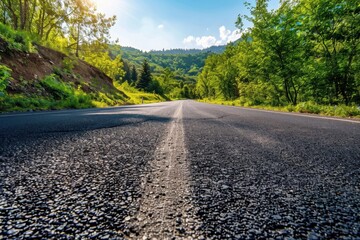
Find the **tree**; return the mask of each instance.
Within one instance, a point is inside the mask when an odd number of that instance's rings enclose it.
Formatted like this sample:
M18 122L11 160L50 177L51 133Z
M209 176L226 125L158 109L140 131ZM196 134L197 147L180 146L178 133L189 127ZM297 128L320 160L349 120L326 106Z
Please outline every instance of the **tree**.
M41 41L44 41L59 50L64 50L62 45L67 45L67 53L73 51L77 57L83 57L86 53L82 48L86 45L90 45L94 44L97 46L91 51L105 51L108 46L109 40L109 30L115 23L116 17L114 16L108 18L103 14L97 12L94 3L90 0L0 0L0 21L16 30L22 30L37 35Z
M125 73L124 75L123 82L126 81L130 84L131 82L131 71L128 61L123 60L123 68Z
M75 45L75 55L79 58L81 49L80 48L82 44L90 44L96 42L104 43L105 48L98 50L103 51L108 48L109 30L115 23L116 17L117 16L113 16L107 19L104 14L96 12L95 4L90 1L72 0L66 0L65 4L68 17L66 22L67 24L67 32L70 36L70 43L68 48L73 48Z
M166 94L167 93L171 90L171 85L174 79L174 74L169 67L167 67L162 71L161 76L160 76L163 88Z
M268 0L257 0L255 7L247 4L252 16L239 16L236 25L242 32L242 37L234 46L228 45L225 52L219 55L212 55L207 58L205 65L198 77L196 88L198 96L210 98L218 98L230 100L240 96L240 103L251 105L267 104L276 105L296 104L300 102L311 101L322 104L360 104L360 19L359 15L360 7L356 0L282 0L279 9L268 11ZM243 18L253 23L253 27L243 30Z
M140 76L136 84L136 88L141 89L139 90L147 91L149 86L152 81L152 78L150 66L147 61L148 60L144 60L142 67L142 69L140 73Z
M322 88L322 92L327 94L332 103L342 102L349 104L350 102L360 98L360 93L356 90L360 88L359 78L356 80L356 74L360 71L359 66L360 38L360 18L359 16L360 6L356 0L345 0L341 1L333 0L301 0L299 6L299 11L303 19L302 29L312 46L312 54L316 56L315 67L318 71L314 72L312 78L316 77L316 80L323 82L317 86Z
M138 74L135 66L133 64L131 72L131 79L130 84L133 85L137 83L138 79Z

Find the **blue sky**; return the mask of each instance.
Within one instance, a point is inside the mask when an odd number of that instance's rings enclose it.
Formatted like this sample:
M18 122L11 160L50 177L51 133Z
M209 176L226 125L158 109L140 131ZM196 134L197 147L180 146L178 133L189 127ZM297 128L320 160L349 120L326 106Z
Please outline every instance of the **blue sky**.
M112 40L119 39L120 45L134 47L146 51L153 50L177 48L205 48L215 45L225 44L229 42L237 39L240 35L235 26L235 22L238 14L248 14L248 10L244 6L244 0L92 0L97 4L99 12L102 12L108 15L117 15L117 20L116 24L111 30L111 34ZM270 0L270 8L276 8L278 1ZM253 4L255 0L248 1Z

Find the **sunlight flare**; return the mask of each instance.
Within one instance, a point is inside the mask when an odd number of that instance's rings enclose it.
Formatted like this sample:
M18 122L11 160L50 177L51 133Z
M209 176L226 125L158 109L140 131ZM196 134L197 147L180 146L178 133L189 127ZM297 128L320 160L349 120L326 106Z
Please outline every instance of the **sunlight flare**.
M110 0L92 0L96 7L99 11L104 13L107 14L111 13L112 14L122 14L126 13L129 9L129 4L127 1L123 0L116 0L118 1Z

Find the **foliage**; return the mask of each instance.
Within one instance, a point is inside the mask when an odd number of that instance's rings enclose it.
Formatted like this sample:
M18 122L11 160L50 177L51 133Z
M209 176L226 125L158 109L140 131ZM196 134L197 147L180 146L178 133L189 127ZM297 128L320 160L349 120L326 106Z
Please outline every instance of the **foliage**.
M138 73L134 65L133 65L131 70L130 79L130 83L131 85L135 85L135 84L138 80Z
M33 79L23 80L19 79L15 81L24 93L4 95L1 99L1 111L73 108L112 106L127 103L139 103L139 96L146 98L146 102L159 101L164 101L165 99L156 94L150 94L142 93L130 86L127 87L136 93L131 93L131 97L124 95L120 89L112 88L107 81L105 85L101 80L89 79L83 80L81 76L76 73L87 69L74 69L79 66L78 61L84 60L100 70L114 80L119 81L115 85L124 81L124 79L134 86L138 79L137 64L130 64L126 66L120 55L112 56L109 47L109 29L115 24L115 16L109 17L97 12L94 3L90 0L83 1L75 0L16 0L12 1L0 0L0 40L4 43L1 50L15 50L31 52L35 49L32 43L42 44L69 55L62 60L61 65L55 64L53 68L53 74L47 76L41 80ZM10 69L0 66L0 92L4 91L9 81L10 75ZM160 83L155 79L148 82L145 90L157 93L163 93L163 89Z
M191 92L195 87L196 77L200 72L205 63L205 58L213 53L211 52L216 52L220 53L224 51L225 46L218 46L202 50L197 50L193 49L187 50L176 49L168 50L144 52L130 47L119 47L116 45L110 45L110 55L114 58L119 55L121 55L124 62L124 67L125 75L123 81L128 81L131 85L138 81L137 70L142 68L143 61L146 60L149 64L154 79L157 80L161 88L155 87L159 90L156 92L162 92L170 96L178 96L175 98L183 98L182 96L184 92L180 84L187 85L190 92L189 96L194 97L196 95ZM158 83L155 82L150 84L153 85ZM129 81L129 76L131 77L130 82Z
M149 103L160 102L168 100L167 98L158 94L142 92L130 85L129 84L128 82L125 82L121 84L115 83L115 86L120 90L124 92L129 98L127 101L128 104L134 104Z
M51 74L51 75L46 76L41 82L42 85L49 90L56 99L64 99L69 97L73 94L73 90L71 86L58 80L56 75L55 74Z
M28 33L24 31L16 31L12 29L8 26L3 24L4 23L0 23L0 38L7 42L9 48L12 49L20 51L31 52L35 52L32 42L36 39Z
M247 101L245 103L240 100L228 101L224 100L212 99L205 98L198 101L209 103L225 105L231 106L235 106L248 107L267 110L272 110L286 112L295 112L311 114L318 114L326 116L350 117L360 118L360 108L356 106L336 105L337 106L323 105L317 104L314 102L308 101L310 102L303 102L299 103L295 106L291 105L283 106L257 105L248 105Z
M62 62L62 67L65 72L70 74L71 73L73 72L73 68L74 69L77 62L77 59L70 57L65 57Z
M12 78L11 77L11 69L10 69L4 65L1 65L0 63L0 97L4 95L5 95L6 91L6 87L7 87Z
M79 57L84 49L81 48L87 44L91 44L96 42L101 43L107 43L109 38L109 28L115 24L115 16L107 18L105 15L97 12L95 5L92 1L66 0L56 0L52 1L48 0L0 0L1 7L0 10L0 23L7 25L19 33L26 32L27 34L36 35L43 42L53 43L52 46L57 49L63 47L70 51ZM23 42L27 48L28 41L25 34L21 34L14 38L9 39L20 39L14 43Z
M184 50L180 51L180 50L175 51L171 50L161 51L157 51L143 52L134 48L124 47L120 49L115 46L117 45L111 45L110 48L111 55L114 56L121 55L123 59L124 59L133 64L139 69L145 59L146 59L151 66L153 71L156 73L160 73L163 69L167 68L174 72L176 72L180 75L194 76L198 74L201 68L203 67L206 57L210 55L212 52L198 50L196 51Z
M256 1L256 6L248 5L252 16L239 16L237 24L242 32L242 38L234 45L228 46L223 54L208 56L204 67L198 77L196 88L199 97L229 101L239 100L240 104L249 106L258 105L285 106L292 105L297 107L296 111L306 111L323 113L325 108L320 106L330 104L360 105L360 99L360 30L359 6L355 0L345 0L340 2L336 0L315 0L281 1L279 9L268 11L267 0ZM252 28L242 29L244 19L253 23Z
M153 81L150 67L147 61L148 60L144 60L140 74L139 78L136 84L136 88L144 91L148 91L150 90L149 87L152 81Z
M123 63L119 55L115 59L111 59L111 58L107 52L91 52L93 53L88 53L84 58L85 61L96 67L107 75L114 80L118 80L122 78L124 75L123 67Z

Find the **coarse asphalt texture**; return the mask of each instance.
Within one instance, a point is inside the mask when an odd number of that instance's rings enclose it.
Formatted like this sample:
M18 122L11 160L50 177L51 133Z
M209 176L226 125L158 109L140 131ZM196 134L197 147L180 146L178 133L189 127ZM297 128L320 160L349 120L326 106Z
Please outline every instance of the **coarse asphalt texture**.
M0 115L0 239L360 239L360 122L355 120L344 120L297 114L289 114L207 104L187 100L153 104L110 108L31 113L5 114Z

